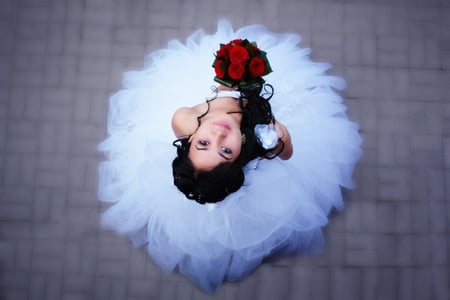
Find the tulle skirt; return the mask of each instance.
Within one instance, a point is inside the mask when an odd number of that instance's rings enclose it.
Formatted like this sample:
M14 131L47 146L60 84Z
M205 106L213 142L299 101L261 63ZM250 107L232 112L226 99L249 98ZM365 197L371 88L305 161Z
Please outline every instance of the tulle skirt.
M150 54L142 70L125 73L122 90L111 96L108 119L108 138L98 146L108 158L99 165L99 198L112 204L101 218L104 225L130 237L136 246L147 245L148 253L161 268L167 271L176 269L206 291L212 292L225 280L232 281L239 280L253 271L267 258L320 249L323 243L321 228L328 223L328 215L332 209L344 209L341 188L353 188L352 171L361 153L358 126L347 119L345 105L337 92L346 86L342 79L327 75L328 64L312 62L309 57L310 51L299 47L300 35L272 33L260 25L251 25L234 31L228 21L219 21L216 34L207 35L200 29L188 37L185 43L176 40L170 41L167 48ZM245 166L245 183L239 190L215 205L201 205L184 197L173 184L171 163L177 153L172 143L175 138L171 130L171 118L176 109L183 106L192 106L202 102L210 95L210 87L216 85L211 65L220 43L225 43L235 38L246 38L257 43L266 53L274 71L264 78L274 87L275 94L270 101L275 117L289 129L294 149L293 157L287 161L256 159Z

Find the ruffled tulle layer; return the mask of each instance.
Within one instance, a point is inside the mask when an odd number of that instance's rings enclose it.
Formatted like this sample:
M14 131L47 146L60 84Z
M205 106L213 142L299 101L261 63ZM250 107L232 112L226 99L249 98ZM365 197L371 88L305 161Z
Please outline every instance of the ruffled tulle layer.
M342 98L334 91L344 88L344 80L324 74L330 65L311 62L308 49L299 49L300 36L292 34L280 34L269 32L264 26L250 25L234 32L228 22L221 21L214 35L206 35L200 30L191 35L184 44L178 41L171 41L166 49L155 52L148 57L143 70L125 73L123 89L111 97L108 122L109 137L98 148L106 154L108 159L100 165L99 198L113 204L104 214L102 220L105 225L129 236L136 245L148 244L148 253L165 270L170 271L176 268L206 291L213 291L225 280L237 280L253 271L265 258L296 252L319 250L322 244L321 227L327 224L329 211L334 208L343 209L341 187L353 188L351 174L360 154L360 138L356 125L347 119ZM170 123L172 115L178 107L195 105L203 101L209 94L214 75L211 65L218 45L235 38L247 38L266 51L274 72L264 78L274 87L275 93L271 101L275 117L289 128L294 148L294 156L289 160L255 160L246 165L244 186L215 206L198 204L185 198L173 185L171 164L176 152L172 144L174 138Z

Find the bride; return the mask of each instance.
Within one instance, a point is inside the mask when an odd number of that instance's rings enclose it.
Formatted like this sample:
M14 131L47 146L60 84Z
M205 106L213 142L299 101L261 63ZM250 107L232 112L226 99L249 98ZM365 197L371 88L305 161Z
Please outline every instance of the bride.
M177 270L207 292L214 292L223 281L236 281L252 273L264 260L289 254L320 250L323 243L321 228L327 224L330 210L343 208L341 188L353 188L352 175L353 169L361 154L358 126L347 119L345 106L337 91L345 87L343 79L327 75L328 64L312 62L309 57L310 50L299 48L300 37L295 34L274 33L259 25L250 25L234 31L228 21L220 21L216 33L207 35L200 29L187 38L186 43L174 40L166 48L150 54L143 70L128 72L124 75L124 88L111 97L108 120L108 138L98 146L107 156L99 167L99 198L112 204L102 216L102 222L107 227L129 236L136 246L146 245L150 256L165 271ZM224 47L232 47L231 46L256 47L246 54L239 48L236 55L248 63L240 67L222 58ZM252 64L253 76L250 72L250 58L261 58Z

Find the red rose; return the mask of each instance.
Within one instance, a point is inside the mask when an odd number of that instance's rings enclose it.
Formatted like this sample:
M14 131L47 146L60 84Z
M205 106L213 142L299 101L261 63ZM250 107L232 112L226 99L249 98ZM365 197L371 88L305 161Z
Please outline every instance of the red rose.
M245 72L245 67L240 63L231 63L228 68L228 73L231 78L235 80L240 80L242 79Z
M253 53L253 55L259 55L260 51L258 47L252 44L251 45Z
M236 45L240 46L242 43L242 39L236 39L232 41L231 40L230 44L235 45Z
M228 53L227 49L228 50L226 46L222 46L216 53L216 57L219 58L228 59Z
M214 69L217 77L219 78L223 78L225 74L224 65L225 62L224 61L220 59L216 59L215 63L214 64Z
M241 63L246 62L249 58L249 54L247 50L244 47L240 46L235 46L229 51L230 61L233 63Z
M265 64L264 60L259 57L255 57L250 61L249 66L249 71L252 76L259 77L264 75L265 71Z

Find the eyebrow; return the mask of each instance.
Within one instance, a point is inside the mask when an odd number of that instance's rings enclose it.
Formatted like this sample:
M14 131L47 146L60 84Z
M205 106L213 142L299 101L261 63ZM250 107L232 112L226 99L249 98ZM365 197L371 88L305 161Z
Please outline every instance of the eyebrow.
M217 153L223 158L228 161L232 159L227 157L223 154L224 153L219 152ZM207 148L201 148L196 145L195 148L198 150L207 150Z

